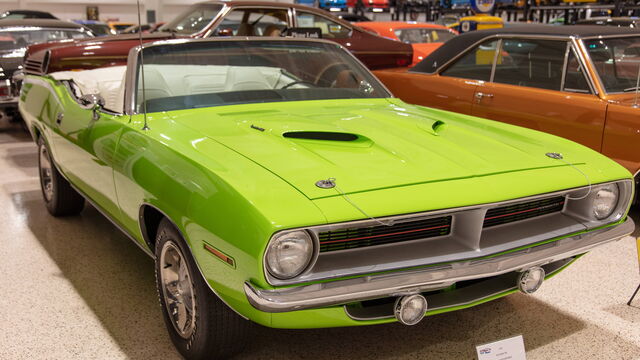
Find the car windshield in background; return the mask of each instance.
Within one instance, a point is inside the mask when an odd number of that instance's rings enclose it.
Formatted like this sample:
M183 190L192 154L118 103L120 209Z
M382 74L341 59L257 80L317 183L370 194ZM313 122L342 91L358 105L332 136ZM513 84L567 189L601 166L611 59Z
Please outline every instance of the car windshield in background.
M19 57L23 56L27 46L38 43L71 39L80 39L90 37L88 33L80 30L66 29L45 29L36 27L30 28L20 28L13 27L9 28L0 29L0 52L11 52L15 53L15 57ZM6 53L3 57L10 57Z
M216 4L198 4L191 7L186 11L177 16L174 20L161 27L159 31L163 31L174 32L180 34L193 34L202 31L216 16L222 8L222 5Z
M116 33L106 24L85 24L84 26L90 29L96 36L111 35L115 35Z
M215 41L151 46L144 49L144 80L147 112L154 112L238 104L309 100L389 97L390 95L370 73L348 53L337 45L320 42L302 41L298 42L284 41ZM136 112L142 112L142 82L140 77L137 82Z
M640 66L640 37L626 37L622 38L584 40L585 45L597 72L607 93L620 93L636 91Z
M456 36L455 34L450 31L442 29L424 28L408 28L404 29L396 29L394 32L400 41L411 44L416 43L422 43L445 42L450 39Z

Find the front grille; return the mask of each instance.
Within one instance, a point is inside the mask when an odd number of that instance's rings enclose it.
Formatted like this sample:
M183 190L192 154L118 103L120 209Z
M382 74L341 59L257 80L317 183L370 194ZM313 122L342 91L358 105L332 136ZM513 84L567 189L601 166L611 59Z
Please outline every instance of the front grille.
M320 245L320 252L326 252L372 246L448 235L451 229L452 216L442 216L444 217L431 218L399 223L391 226L379 225L367 227L342 229L322 232L318 233Z
M565 202L565 198L561 196L556 197L514 204L506 206L490 209L487 212L484 219L483 227L485 228L509 223L536 217L561 211L563 208Z

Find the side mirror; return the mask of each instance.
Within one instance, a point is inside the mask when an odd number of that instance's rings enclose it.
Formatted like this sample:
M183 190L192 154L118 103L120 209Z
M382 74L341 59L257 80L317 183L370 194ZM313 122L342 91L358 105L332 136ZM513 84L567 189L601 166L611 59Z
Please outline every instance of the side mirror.
M93 120L99 120L99 115L98 111L104 107L105 101L103 97L98 94L87 94L80 97L80 102L82 107L93 111Z
M221 28L216 31L217 36L227 37L225 36L233 36L233 30L230 28Z

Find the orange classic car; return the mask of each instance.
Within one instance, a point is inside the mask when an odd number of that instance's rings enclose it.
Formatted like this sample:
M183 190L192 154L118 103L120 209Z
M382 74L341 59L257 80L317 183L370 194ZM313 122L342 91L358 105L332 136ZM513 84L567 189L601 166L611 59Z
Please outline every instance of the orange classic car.
M399 21L390 21L384 22L369 21L353 23L356 25L380 36L403 42L412 45L413 49L413 61L412 66L421 61L428 55L448 40L456 36L457 32L444 26L435 24L411 21L407 22Z
M583 144L612 158L636 175L637 181L640 167L640 95L638 91L640 72L640 32L634 29L591 26L567 26L559 27L524 26L519 27L478 31L457 36L440 47L413 68L393 69L374 72L396 96L408 102L505 122L554 134Z

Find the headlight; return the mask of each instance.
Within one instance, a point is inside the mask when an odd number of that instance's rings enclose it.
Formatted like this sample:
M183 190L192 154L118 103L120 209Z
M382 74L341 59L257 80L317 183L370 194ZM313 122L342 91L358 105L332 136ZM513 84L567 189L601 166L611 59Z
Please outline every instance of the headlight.
M306 231L294 231L290 232L285 232L278 235L272 239L268 247L266 255L266 265L269 272L274 276L280 279L289 279L298 275L303 272L310 262L313 256L313 241L310 236Z
M615 209L618 202L619 194L618 186L615 184L609 184L598 189L594 198L593 203L593 212L595 216L598 220L602 220L608 217L612 214Z

